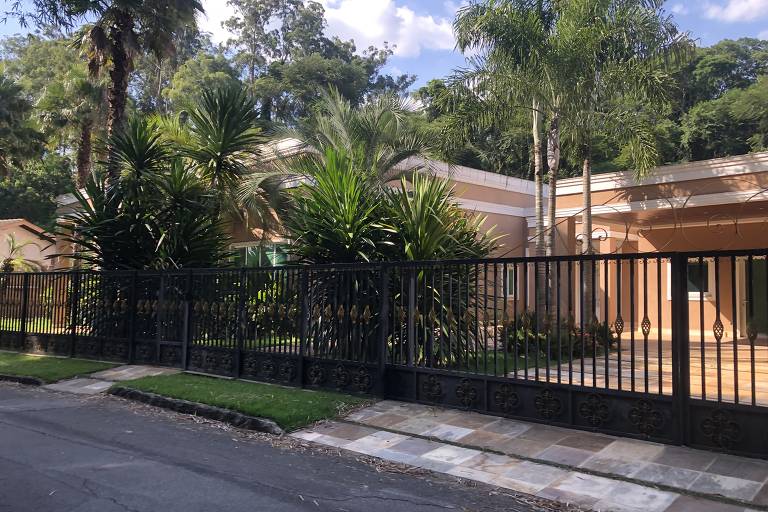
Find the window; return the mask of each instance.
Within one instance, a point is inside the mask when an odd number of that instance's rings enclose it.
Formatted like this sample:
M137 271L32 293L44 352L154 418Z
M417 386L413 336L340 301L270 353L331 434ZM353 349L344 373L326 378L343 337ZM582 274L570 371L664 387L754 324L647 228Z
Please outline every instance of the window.
M289 261L289 257L286 244L270 243L262 243L264 244L242 246L233 248L235 252L234 259L235 266L242 267L253 267L276 266L284 265Z
M514 264L507 264L506 267L507 276L506 289L506 296L509 298L514 298L517 285L517 278Z
M693 295L698 295L702 292L707 295L710 292L709 285L710 262L705 261L700 265L698 261L692 261L688 263L687 272L687 288L690 296Z
M692 259L688 261L687 270L687 288L689 300L695 301L700 299L702 296L706 299L711 297L711 292L714 288L714 263L711 261L703 260L700 265L698 259ZM667 264L667 300L671 300L671 290L672 286L671 279L671 265Z

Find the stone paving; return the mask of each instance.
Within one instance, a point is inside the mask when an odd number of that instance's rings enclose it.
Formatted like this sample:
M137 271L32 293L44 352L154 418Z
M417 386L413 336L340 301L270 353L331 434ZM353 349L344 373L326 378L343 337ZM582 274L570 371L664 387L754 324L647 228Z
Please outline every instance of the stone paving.
M536 424L467 412L389 401L383 401L348 416L345 420L320 424L293 434L297 438L398 462L600 511L635 512L736 511L753 510L747 506L768 507L768 462L697 450ZM718 496L740 501L741 505L717 501ZM687 494L701 493L715 498L711 500ZM655 488L660 483L665 489Z
M87 377L80 377L57 382L43 387L48 389L78 394L90 395L104 392L110 388L114 382L130 380L150 376L174 374L180 371L176 369L139 365L126 365L94 373Z
M180 369L140 365L124 365L92 374L91 375L93 378L112 381L123 381L132 380L144 377L175 374L180 372Z

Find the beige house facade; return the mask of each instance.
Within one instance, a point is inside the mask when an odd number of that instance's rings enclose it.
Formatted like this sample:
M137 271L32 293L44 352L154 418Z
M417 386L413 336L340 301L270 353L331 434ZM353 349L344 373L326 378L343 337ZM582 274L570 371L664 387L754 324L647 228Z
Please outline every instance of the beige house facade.
M17 245L24 245L20 252L24 258L40 265L43 270L50 270L58 268L58 262L54 255L57 253L54 236L35 224L22 218L14 219L0 219L0 260L7 257L10 249L8 242L9 237L13 236Z

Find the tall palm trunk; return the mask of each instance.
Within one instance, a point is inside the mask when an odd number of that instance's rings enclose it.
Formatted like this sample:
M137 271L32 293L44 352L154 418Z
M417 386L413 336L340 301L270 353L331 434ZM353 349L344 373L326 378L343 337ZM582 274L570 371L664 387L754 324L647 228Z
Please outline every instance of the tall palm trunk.
M560 120L558 114L553 114L549 127L547 138L547 156L549 185L548 204L548 230L546 240L546 255L554 255L556 251L556 199L557 181L560 163L560 131L559 124Z
M77 151L76 160L77 169L76 184L78 188L84 187L90 175L91 169L92 141L92 137L93 119L89 118L82 121L80 128L80 138Z
M583 148L582 192L583 196L582 227L582 253L586 255L590 255L594 253L592 241L592 234L593 230L592 226L591 177L591 148L586 144ZM583 262L583 270L582 275L584 280L581 284L582 293L581 304L582 318L585 326L591 326L595 320L592 305L594 290L592 284L593 279L592 272L593 268L591 264L587 262Z
M556 227L557 223L556 215L557 181L560 163L560 121L558 113L553 113L549 125L547 136L547 157L549 184L548 205L548 228L546 240L546 252L548 256L553 256L556 252L557 232ZM559 283L555 282L557 272L556 267L551 266L547 285L549 294L550 314L549 320L551 321L552 313L557 311L557 287ZM559 263L552 263L552 265L559 265Z
M129 76L132 68L132 62L124 43L125 39L125 34L131 30L133 22L129 14L123 12L118 14L116 26L111 32L110 37L113 46L111 54L112 66L109 73L110 79L108 90L108 108L107 133L109 137L123 128L125 120L125 114ZM114 150L110 143L107 148L108 158L107 169L110 180L116 180L119 176L119 170Z
M534 99L532 105L532 124L533 146L535 189L535 215L536 219L535 234L535 256L542 256L546 254L545 246L543 180L543 169L541 136L542 116L538 100ZM546 268L544 264L534 263L535 280L534 295L536 330L541 333L542 322L546 314Z

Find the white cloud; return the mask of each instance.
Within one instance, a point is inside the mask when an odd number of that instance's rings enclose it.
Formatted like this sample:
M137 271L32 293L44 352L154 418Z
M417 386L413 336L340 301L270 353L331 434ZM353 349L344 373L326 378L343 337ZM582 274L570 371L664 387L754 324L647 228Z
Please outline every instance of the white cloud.
M404 2L399 3L394 0L319 0L325 9L328 26L326 33L330 36L337 36L344 40L353 38L359 51L371 45L381 47L385 41L392 45L396 45L395 55L405 57L418 57L424 49L449 50L454 48L455 43L452 27L453 13L463 1L445 2L446 9L454 9L444 17L418 14ZM233 15L234 9L227 5L226 0L202 0L206 15L198 19L201 29L211 33L214 43L225 42L230 34L221 27L221 23Z
M455 44L452 28L452 18L434 17L430 15L420 15L405 4L398 5L394 0L320 0L325 8L329 35L336 35L343 39L353 39L360 50L370 45L381 46L384 41L396 45L395 54L404 57L418 57L423 49L451 50Z
M760 39L764 40L768 40L768 30L764 30L760 32L757 37Z
M688 14L689 10L685 5L681 3L676 3L678 4L674 4L671 8L671 12L675 14L683 16Z
M231 7L226 0L202 0L205 13L198 18L198 23L202 31L210 32L214 43L224 43L230 36L229 32L221 26L222 22L234 15L234 8Z
M720 2L715 3L707 1L704 5L704 13L707 18L729 22L750 21L768 16L768 0L727 0L724 4Z

